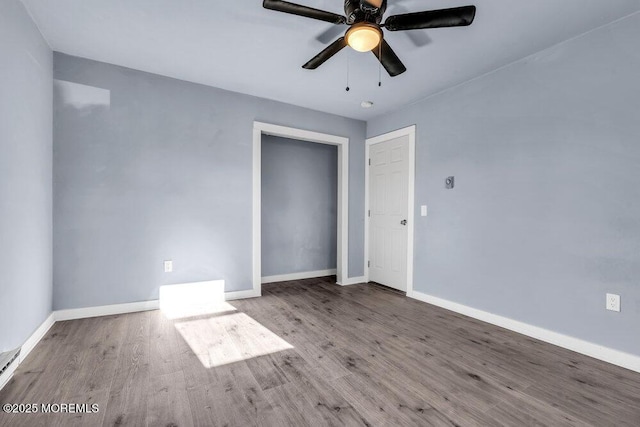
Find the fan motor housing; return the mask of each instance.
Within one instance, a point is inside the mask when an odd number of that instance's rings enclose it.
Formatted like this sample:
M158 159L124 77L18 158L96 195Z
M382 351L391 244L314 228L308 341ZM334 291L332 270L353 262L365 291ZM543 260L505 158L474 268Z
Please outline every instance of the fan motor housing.
M347 23L352 24L358 22L365 21L379 24L386 9L387 5L387 0L382 0L380 7L373 5L366 0L345 0L344 6L345 14L347 18Z

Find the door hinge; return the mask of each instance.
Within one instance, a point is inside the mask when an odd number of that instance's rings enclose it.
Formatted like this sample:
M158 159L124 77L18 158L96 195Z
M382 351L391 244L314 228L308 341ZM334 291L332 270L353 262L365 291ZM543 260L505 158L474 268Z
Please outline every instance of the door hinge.
M368 162L369 167L371 164L371 160L369 157Z
M368 261L367 266L368 267L370 267L370 261Z
M368 217L372 216L370 214L370 210L368 210Z

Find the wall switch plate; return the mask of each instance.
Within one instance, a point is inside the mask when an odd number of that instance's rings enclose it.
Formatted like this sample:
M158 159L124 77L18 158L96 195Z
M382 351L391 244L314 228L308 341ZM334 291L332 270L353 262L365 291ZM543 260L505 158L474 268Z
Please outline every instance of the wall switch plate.
M421 215L422 217L426 217L427 215L427 205L421 205Z
M607 293L606 296L606 309L612 311L620 312L620 296L615 294L611 294Z
M165 260L164 263L164 271L165 273L172 272L173 270L173 265L172 260Z

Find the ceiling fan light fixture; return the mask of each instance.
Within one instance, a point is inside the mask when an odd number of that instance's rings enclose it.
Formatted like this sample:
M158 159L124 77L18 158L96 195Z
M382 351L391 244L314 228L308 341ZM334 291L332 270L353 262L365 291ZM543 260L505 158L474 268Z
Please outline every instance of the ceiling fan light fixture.
M377 25L369 23L363 22L354 25L346 32L346 41L349 46L355 50L361 52L367 52L372 50L377 46L378 46L382 38L382 31Z

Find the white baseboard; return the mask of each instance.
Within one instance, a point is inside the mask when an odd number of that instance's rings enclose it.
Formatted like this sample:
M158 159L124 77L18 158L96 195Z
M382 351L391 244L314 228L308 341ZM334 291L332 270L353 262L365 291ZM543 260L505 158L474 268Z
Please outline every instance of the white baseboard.
M159 301L157 300L100 306L73 309L55 310L55 321L62 321L104 316L136 312L154 310L159 309Z
M261 283L270 283L286 281L297 280L329 276L336 274L336 269L330 269L326 270L323 270L304 272L295 273L279 275L267 276L261 278Z
M229 292L225 292L225 299L226 301L243 299L259 297L261 296L261 290L249 289L251 290L235 291Z
M345 286L357 284L366 283L368 282L366 276L359 276L361 277L356 277L348 278L345 280L341 282L337 282L337 284L341 286Z
M55 322L55 314L51 313L37 329L33 333L25 342L21 347L21 351L19 357L19 361L21 364L33 349L49 330Z
M104 316L155 310L159 309L159 300L151 300L147 301L100 306L72 309L57 310L53 314L55 317L55 321L62 321ZM261 296L259 291L251 290L229 292L225 292L225 300L233 300L257 297Z
M640 373L640 356L630 354L559 333L501 316L467 306L416 291L412 291L406 296L434 305L495 325L502 327L545 342L570 350Z

